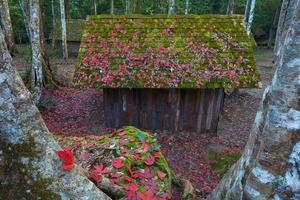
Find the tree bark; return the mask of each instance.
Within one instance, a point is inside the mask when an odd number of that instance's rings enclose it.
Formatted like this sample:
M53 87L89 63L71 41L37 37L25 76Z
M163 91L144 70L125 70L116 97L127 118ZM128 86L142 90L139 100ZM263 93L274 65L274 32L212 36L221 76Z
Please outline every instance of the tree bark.
M246 0L245 10L244 19L244 20L246 24L248 22L249 12L250 0Z
M114 13L114 0L111 0L110 14L113 15Z
M256 0L252 0L251 3L250 11L249 16L247 23L247 34L249 35L251 34L251 30L254 17L255 6L256 4Z
M189 12L189 0L185 0L185 14L186 16Z
M300 0L294 0L289 6L288 10L293 12L288 14L293 17L287 28L287 32L284 37L280 37L280 52L275 64L277 68L272 82L265 92L243 155L240 159L228 172L217 187L210 196L209 199L217 200L221 199L223 200L232 199L239 200L246 199L250 200L259 199L300 199L300 181L299 177L300 151L300 105L299 101L300 81L300 30Z
M15 53L16 51L15 42L14 38L12 25L11 21L9 8L7 0L1 0L0 3L0 7L1 21L7 43L8 48L11 53Z
M93 1L94 7L94 14L97 15L97 0L95 0Z
M231 16L234 12L234 4L235 6L234 0L230 0L228 1L227 10L227 15L231 14Z
M3 32L0 26L0 123L0 180L1 184L0 191L0 199L99 199L108 200L110 199L81 173L81 169L77 166L70 172L63 172L58 169L61 163L53 151L61 149L58 144L50 134L38 110L33 103L31 95L23 83L18 73L12 68L10 55L5 44Z
M41 89L43 81L42 64L42 57L40 49L41 49L41 45L40 40L41 42L40 29L40 4L39 0L29 0L30 14L30 20L29 25L31 37L32 62L31 77L32 75L31 82L31 87L33 94L34 98L34 102L37 104L39 102L41 95Z
M52 21L52 48L54 49L56 41L55 40L53 35L55 30L56 30L56 26L55 28L56 24L55 9L54 4L54 0L51 0L51 5Z
M52 86L57 87L58 85L57 81L54 78L52 70L50 64L49 58L46 51L45 34L44 27L45 23L44 4L44 0L39 0L40 5L40 25L39 23L40 31L40 49L43 73L43 85L46 86Z
M277 7L276 12L274 17L273 22L269 31L269 36L268 43L267 47L268 45L268 48L271 48L274 42L274 38L276 33L276 29L278 22L281 8L282 0L281 0L278 6Z
M24 20L24 22L28 38L28 39L31 44L31 35L29 27L30 18L29 15L30 17L29 4L29 0L19 0L19 4L21 9Z
M64 59L68 59L68 52L67 41L66 28L66 24L65 9L65 5L64 0L60 0L60 4L61 18L61 23L62 43L63 57Z
M174 14L175 6L175 0L169 0L168 3L169 1L168 6L168 15L173 15Z
M129 11L129 0L125 0L125 14L128 15Z
M284 0L282 4L281 9L278 25L276 36L274 51L274 59L276 60L279 55L280 51L281 47L282 49L282 45L281 41L283 37L284 39L287 32L288 31L286 31L290 25L292 21L293 15L293 13L296 8L289 5L296 3L294 2L298 0Z

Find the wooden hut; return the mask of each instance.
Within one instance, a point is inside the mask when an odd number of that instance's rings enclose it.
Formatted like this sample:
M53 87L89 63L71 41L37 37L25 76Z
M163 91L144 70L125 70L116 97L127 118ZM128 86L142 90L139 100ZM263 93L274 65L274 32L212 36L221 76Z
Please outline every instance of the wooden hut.
M236 15L227 16L215 15L208 15L194 16L190 15L176 16L155 15L151 16L104 16L91 16L85 28L79 55L79 63L75 76L75 84L80 87L87 87L102 88L104 97L104 113L107 127L120 127L126 125L133 125L144 129L157 130L184 130L201 132L216 131L219 115L222 109L224 97L224 89L231 88L248 88L257 87L259 82L259 74L257 70L250 39L246 33L242 16Z

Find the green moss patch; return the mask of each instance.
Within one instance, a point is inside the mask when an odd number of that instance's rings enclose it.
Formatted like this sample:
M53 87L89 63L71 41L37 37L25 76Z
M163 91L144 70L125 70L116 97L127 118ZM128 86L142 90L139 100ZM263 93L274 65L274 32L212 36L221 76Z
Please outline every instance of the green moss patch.
M234 163L238 161L238 160L241 156L241 152L239 151L224 151L222 152L215 152L209 153L206 157L206 159L210 165L213 171L216 171L219 175L221 179Z

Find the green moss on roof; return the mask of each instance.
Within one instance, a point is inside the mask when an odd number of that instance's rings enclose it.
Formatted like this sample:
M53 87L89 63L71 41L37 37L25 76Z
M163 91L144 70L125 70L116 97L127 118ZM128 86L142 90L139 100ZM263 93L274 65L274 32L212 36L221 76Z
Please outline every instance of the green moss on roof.
M67 33L67 41L77 42L81 42L82 36L83 31L85 26L86 20L75 19L71 19L66 21ZM52 38L54 38L56 40L61 40L61 24L59 20L56 24L56 25L53 32L52 33Z
M243 16L237 15L176 15L172 16L162 15L154 15L148 16L136 15L122 16L101 15L97 16L90 16L83 35L79 57L79 64L76 71L75 85L100 88L216 88L225 88L258 87L259 74L256 68L256 64L250 39L246 33L243 21Z

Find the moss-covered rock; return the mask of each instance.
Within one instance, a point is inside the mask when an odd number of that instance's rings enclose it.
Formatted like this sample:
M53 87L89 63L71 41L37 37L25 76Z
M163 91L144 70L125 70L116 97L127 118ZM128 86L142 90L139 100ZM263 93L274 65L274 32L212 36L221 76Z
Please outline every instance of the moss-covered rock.
M84 136L65 136L57 134L53 135L61 145L65 147L72 147L73 150L78 163L89 173L90 179L96 183L100 189L107 190L106 180L110 180L110 188L120 188L113 191L122 191L111 195L120 198L126 196L129 192L128 187L133 185L137 187L136 195L142 195L149 191L153 193L153 195L162 199L170 199L172 183L178 182L164 157L160 151L160 147L155 136L148 133L132 127L125 127L109 135L99 136L92 136L88 135ZM97 171L99 176L95 175Z

